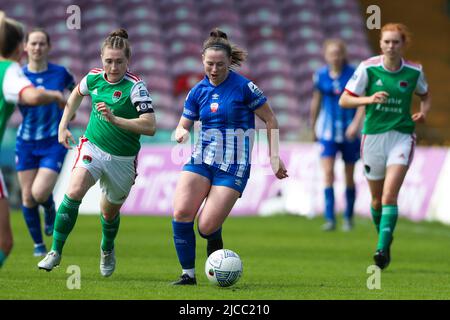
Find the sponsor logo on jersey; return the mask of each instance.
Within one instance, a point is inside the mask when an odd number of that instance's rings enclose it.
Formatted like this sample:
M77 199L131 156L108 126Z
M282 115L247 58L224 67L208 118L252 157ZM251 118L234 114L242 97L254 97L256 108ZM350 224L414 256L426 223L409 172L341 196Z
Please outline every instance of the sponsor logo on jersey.
M409 85L407 81L405 80L401 80L400 82L399 80L398 87L401 92L403 92L407 91Z
M86 164L90 164L92 161L92 157L88 155L84 155L82 159L83 163Z
M212 102L210 106L211 112L215 113L218 109L219 108L219 104L214 102L213 104Z
M36 83L41 84L45 81L44 80L43 78L37 78L36 81Z
M98 93L97 88L96 88L92 91L92 95L97 95Z
M219 94L216 93L212 95L212 99L215 100L219 99Z
M121 96L122 96L122 92L120 91L116 91L118 90L114 91L112 98L112 100L114 103L120 100Z
M383 81L382 83L381 79L378 79L378 81L376 81L375 85L378 86L383 86Z
M148 97L148 93L147 90L143 89L139 90L139 93L140 97Z
M253 82L249 82L248 85L249 88L252 92L253 93L258 96L262 95L263 93Z

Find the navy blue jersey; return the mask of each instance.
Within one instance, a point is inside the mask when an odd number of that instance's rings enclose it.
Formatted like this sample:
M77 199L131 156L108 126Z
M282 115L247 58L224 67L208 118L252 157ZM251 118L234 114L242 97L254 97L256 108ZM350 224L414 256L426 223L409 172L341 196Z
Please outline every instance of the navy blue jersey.
M340 143L345 140L345 132L347 128L352 121L356 113L356 109L345 109L340 107L338 102L347 82L352 76L355 70L352 66L345 64L341 73L337 79L331 78L329 74L330 71L328 66L323 67L316 72L313 77L315 89L321 93L322 97L320 113L316 123L315 131L318 139L328 141L334 141Z
M254 138L255 120L254 111L263 105L267 100L262 91L251 81L231 70L228 76L218 87L211 84L207 76L193 87L187 96L184 107L183 117L193 121L199 120L201 124L200 136L191 157L191 163L205 163L241 178L248 178L250 173L251 153Z
M23 117L23 121L18 130L17 136L26 141L35 141L54 137L58 135L58 128L63 112L58 106L56 102L50 104L33 107L27 107L23 105L19 105L20 111ZM23 70L28 79L32 82L35 87L50 90L57 90L62 92L66 89L71 90L75 87L75 82L73 76L62 66L50 63L48 63L48 68L44 71L36 73L28 70L28 66L24 66Z

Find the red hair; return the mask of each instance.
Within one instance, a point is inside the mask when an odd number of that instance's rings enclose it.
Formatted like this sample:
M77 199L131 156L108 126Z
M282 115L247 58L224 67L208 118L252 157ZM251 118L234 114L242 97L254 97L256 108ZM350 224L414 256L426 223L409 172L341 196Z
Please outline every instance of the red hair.
M390 31L399 32L401 36L402 40L405 45L405 47L408 47L411 43L411 33L408 28L404 24L398 23L386 23L382 28L380 34L380 40L384 31Z

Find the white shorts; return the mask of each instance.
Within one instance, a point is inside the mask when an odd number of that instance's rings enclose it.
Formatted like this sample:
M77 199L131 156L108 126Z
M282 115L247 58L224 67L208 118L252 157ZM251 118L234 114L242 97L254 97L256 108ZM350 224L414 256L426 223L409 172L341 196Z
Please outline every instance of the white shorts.
M386 167L396 164L408 166L411 164L413 158L416 140L415 134L405 134L393 130L380 134L363 135L361 145L361 157L364 167L364 173L368 180L381 180L385 178Z
M118 156L112 155L102 150L92 143L85 137L81 137L78 147L78 153L73 168L84 168L88 170L96 182L100 178L100 186L108 201L113 204L120 204L124 203L135 181L137 174L136 170L137 164L137 156Z
M5 181L4 180L1 170L0 168L0 199L4 199L8 198L8 193Z

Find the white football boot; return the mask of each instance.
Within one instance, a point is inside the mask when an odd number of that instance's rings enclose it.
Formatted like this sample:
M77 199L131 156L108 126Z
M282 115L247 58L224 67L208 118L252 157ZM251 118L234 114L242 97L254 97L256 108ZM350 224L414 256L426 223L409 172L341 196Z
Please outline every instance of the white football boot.
M48 252L44 259L39 262L37 266L40 269L46 270L48 272L52 270L52 269L60 264L61 259L61 255L57 252L52 250L53 251Z
M107 277L111 276L115 269L116 262L115 257L115 252L113 248L111 251L103 251L101 248L100 271L101 275L105 277Z

